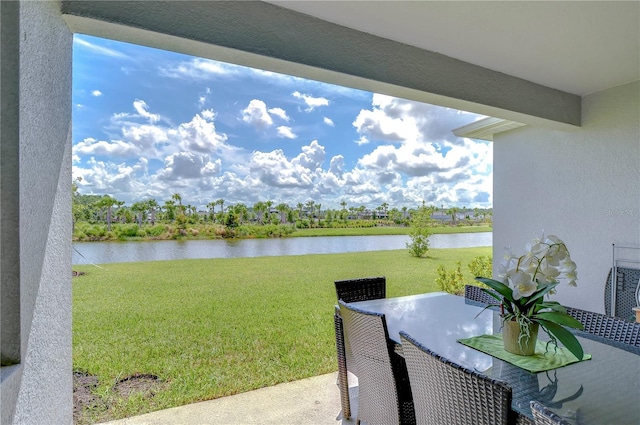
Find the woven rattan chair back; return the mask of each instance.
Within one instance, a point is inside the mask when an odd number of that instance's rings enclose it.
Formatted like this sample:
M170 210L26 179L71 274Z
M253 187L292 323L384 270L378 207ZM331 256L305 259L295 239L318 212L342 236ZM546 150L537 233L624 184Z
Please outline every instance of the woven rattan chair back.
M530 404L535 423L535 425L571 425L571 423L553 412L547 408L547 407L536 401L531 401Z
M632 309L637 305L636 293L637 289L640 284L640 269L621 267L616 267L616 275L617 277L615 309L615 316L627 321L635 321L635 315ZM607 277L604 296L605 298L605 313L611 317L611 302L612 268Z
M570 307L567 307L567 313L582 323L584 327L584 331L604 338L638 347L640 347L640 323L630 322L617 318L598 313Z
M405 423L402 419L404 415L402 401L399 397L394 364L392 364L393 344L389 339L385 316L377 313L368 312L355 308L340 300L340 311L343 321L345 332L352 350L353 356L358 372L358 400L357 423L364 421L368 425L389 425Z
M334 282L336 291L337 299L342 300L348 303L376 299L381 299L386 297L386 279L383 275L379 277L369 277L345 280L338 280Z
M434 353L416 341L407 333L401 331L400 336L413 396L417 425L439 425L446 424L469 425L491 425L508 424L513 390L506 383L492 379L456 364Z
M474 285L465 285L464 295L466 299L480 303L485 305L492 304L497 304L498 300L488 294L479 287Z
M338 386L339 386L343 417L350 418L351 414L350 398L348 388L348 370L357 376L357 368L354 363L349 344L345 343L342 319L338 310L334 315L334 325L336 337L336 347L338 366ZM383 276L379 277L369 277L334 281L337 299L350 303L351 302L362 301L385 298L386 294L386 278Z

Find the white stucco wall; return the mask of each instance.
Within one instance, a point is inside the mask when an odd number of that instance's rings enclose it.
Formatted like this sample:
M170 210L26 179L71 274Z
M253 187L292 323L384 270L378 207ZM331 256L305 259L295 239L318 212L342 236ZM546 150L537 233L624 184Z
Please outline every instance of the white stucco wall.
M522 250L526 242L542 230L556 234L566 242L578 267L578 288L559 287L557 300L567 305L604 313L604 285L612 260L612 244L640 246L640 81L593 94L582 99L583 127L571 132L553 131L540 128L525 127L494 136L494 267L503 257L503 247L511 245L516 253Z
M19 42L19 79L15 82L19 87L19 169L2 169L2 178L11 181L19 180L19 240L20 334L21 356L18 365L2 368L0 419L1 424L72 424L71 303L71 122L72 34L61 18L59 2L19 2L19 38L2 40L3 44ZM16 246L12 241L2 238L3 248Z

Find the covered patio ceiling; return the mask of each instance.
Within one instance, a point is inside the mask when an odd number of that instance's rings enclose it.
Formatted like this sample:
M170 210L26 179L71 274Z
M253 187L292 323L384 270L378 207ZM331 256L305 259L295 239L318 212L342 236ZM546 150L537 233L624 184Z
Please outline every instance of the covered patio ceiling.
M639 49L638 2L410 2L294 1L272 2L199 2L119 1L116 8L108 1L62 1L64 19L73 31L120 40L347 86L530 124L569 130L581 125L581 96L638 79Z
M326 21L444 55L564 92L582 96L637 80L640 76L640 2L636 1L369 1L269 1L276 5L310 15Z

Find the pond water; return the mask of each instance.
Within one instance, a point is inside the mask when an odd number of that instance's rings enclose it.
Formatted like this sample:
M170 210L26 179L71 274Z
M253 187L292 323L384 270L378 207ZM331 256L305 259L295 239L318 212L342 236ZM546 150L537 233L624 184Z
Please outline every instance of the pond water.
M99 242L73 242L73 264L93 264L208 258L225 258L296 255L406 249L406 243L410 241L409 235L394 235L392 236L348 236L326 237L298 237L263 239L231 239L172 241ZM492 246L492 232L477 233L443 234L430 235L430 248L457 248L487 246Z

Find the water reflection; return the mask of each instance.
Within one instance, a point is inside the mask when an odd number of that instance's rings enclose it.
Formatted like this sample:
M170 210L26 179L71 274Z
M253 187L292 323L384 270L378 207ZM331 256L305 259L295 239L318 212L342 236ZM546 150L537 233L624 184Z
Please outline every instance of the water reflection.
M74 243L73 264L93 264L124 262L153 261L205 258L228 258L338 253L405 249L410 239L405 235L385 236L298 237L294 238L223 240L157 241L113 242L88 242ZM492 246L492 232L462 234L432 235L430 241L430 248L457 248L487 246Z

